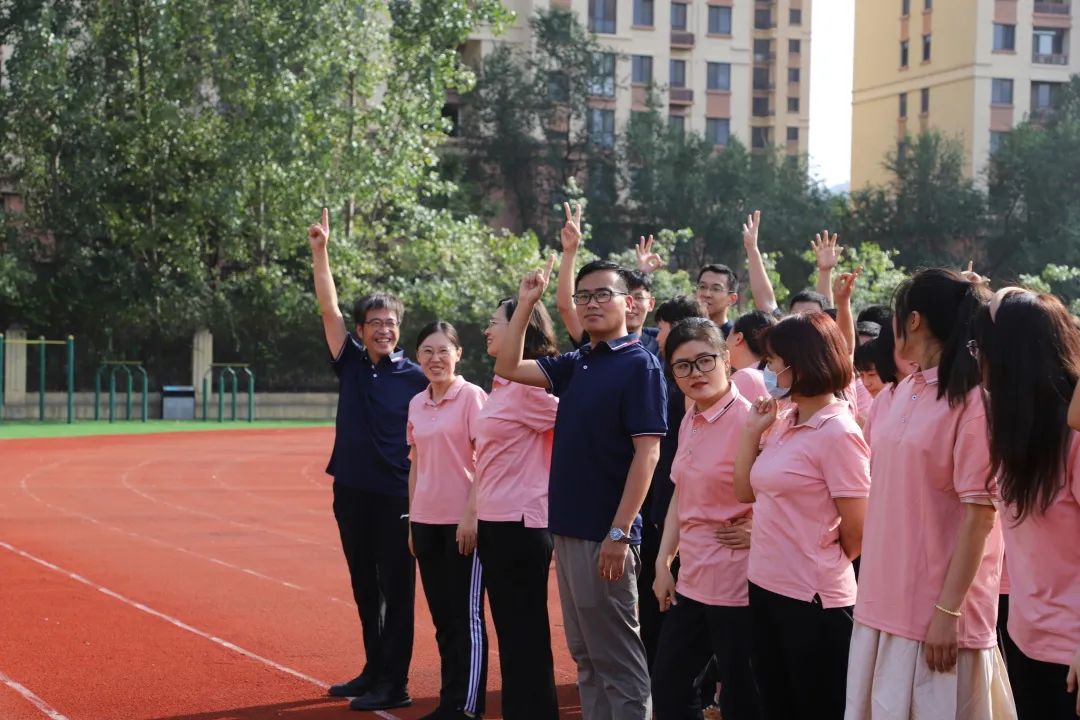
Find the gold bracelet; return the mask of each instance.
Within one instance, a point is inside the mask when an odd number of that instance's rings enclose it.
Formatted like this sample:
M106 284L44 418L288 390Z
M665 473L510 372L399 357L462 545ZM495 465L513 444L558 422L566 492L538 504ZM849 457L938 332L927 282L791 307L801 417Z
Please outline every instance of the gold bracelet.
M935 609L950 616L958 618L961 617L961 612L948 609L939 604L934 604Z

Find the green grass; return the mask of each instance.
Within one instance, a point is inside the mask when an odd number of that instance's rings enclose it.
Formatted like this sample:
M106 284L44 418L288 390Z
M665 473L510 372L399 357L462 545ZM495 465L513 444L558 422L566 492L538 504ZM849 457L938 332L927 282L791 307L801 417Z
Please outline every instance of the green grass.
M0 440L11 439L79 437L85 436L183 432L302 428L306 427L331 426L333 421L258 421L251 423L240 421L235 422L154 420L145 423L134 421L119 421L111 424L106 421L77 421L70 425L63 422L49 422L7 421L0 423Z

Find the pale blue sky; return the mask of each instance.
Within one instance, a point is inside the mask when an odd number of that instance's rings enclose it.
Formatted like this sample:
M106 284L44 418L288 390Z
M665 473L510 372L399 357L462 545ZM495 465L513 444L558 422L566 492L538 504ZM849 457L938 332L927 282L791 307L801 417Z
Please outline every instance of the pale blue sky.
M854 28L854 0L815 0L812 5L810 107L810 138L809 147L811 171L830 187L849 182L850 176L851 142L851 104Z

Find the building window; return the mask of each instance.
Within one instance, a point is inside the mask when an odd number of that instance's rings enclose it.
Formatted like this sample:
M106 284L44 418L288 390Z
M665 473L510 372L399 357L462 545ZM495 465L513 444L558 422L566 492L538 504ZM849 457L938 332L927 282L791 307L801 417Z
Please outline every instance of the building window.
M706 139L710 141L713 145L722 147L728 145L730 138L730 120L725 118L706 118Z
M680 88L686 87L686 61L682 60L670 60L670 74L669 83L671 87Z
M709 34L726 35L732 34L732 8L723 6L710 6L708 9L708 30Z
M669 115L669 127L676 135L683 136L685 133L686 120L685 116L679 115Z
M797 39L790 39L788 43L788 49L789 55L797 55L801 54L801 40Z
M997 105L1005 105L1009 106L1013 105L1013 91L1014 87L1012 79L1004 79L996 78L992 80L992 104Z
M1015 51L1015 25L1000 24L995 23L993 27L993 50L1000 52L1011 52Z
M566 102L569 98L569 78L565 73L554 71L548 74L548 99L554 102Z
M788 73L788 83L796 83L800 82L800 68L789 68Z
M991 131L990 136L990 154L993 155L997 154L1001 149L1008 133L1001 131Z
M789 24L793 26L801 26L802 22L802 14L801 9L789 9Z
M909 41L900 41L900 67L904 68L908 67L909 61Z
M654 25L654 0L634 0L633 17L633 22L635 26L650 27Z
M763 63L771 61L774 57L772 40L768 39L754 39L753 46L754 62Z
M1057 98L1059 83L1043 82L1031 82L1031 115L1038 115L1044 114L1053 109Z
M647 85L652 84L653 80L653 60L652 56L642 55L634 55L632 58L632 84Z
M927 115L930 110L930 88L923 88L920 92L920 111L922 115Z
M755 117L768 117L773 114L770 109L769 97L754 97L752 100L752 115Z
M753 127L751 130L751 147L756 150L765 149L771 145L770 128L766 127Z
M682 2L673 2L671 8L671 26L673 30L683 31L687 30L688 22L687 4Z
M593 58L594 75L590 84L590 95L604 97L615 97L615 74L616 56L612 53L594 53Z
M787 141L790 143L795 142L796 144L799 140L799 127L787 127Z
M907 118L907 94L902 92L899 96L899 118Z
M603 148L613 148L615 143L615 114L613 110L597 108L590 108L588 118L588 133L590 143Z
M772 14L771 9L756 9L754 16L754 25L755 29L769 29L773 27Z
M1039 63L1066 64L1066 41L1065 31L1061 29L1035 28L1033 35L1033 61Z
M616 31L616 8L617 0L589 0L589 30L594 33L603 34L614 34Z
M902 6L902 16L906 17L910 15L910 0L902 0L901 4Z
M800 110L800 98L796 97L787 97L787 109L789 113L798 113Z
M931 34L922 35L922 62L930 62L931 58Z
M731 65L728 63L707 62L707 90L731 91Z
M770 77L770 68L766 67L753 67L753 90L769 90L773 88Z
M924 0L924 11L928 11L932 10L933 6L933 0Z

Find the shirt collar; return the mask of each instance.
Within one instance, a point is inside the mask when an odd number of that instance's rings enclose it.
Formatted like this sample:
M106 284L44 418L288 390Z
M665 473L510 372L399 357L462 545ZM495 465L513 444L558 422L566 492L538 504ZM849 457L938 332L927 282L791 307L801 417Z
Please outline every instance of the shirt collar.
M938 384L939 380L939 367L934 367L914 374L913 375L915 382L922 382L927 385L931 385Z
M494 375L493 380L493 387L498 386L504 386L508 385L512 382L498 375Z
M454 379L444 395L438 402L431 399L431 388L430 383L425 392L425 403L432 406L455 399L465 384L465 380L463 376L459 375Z
M733 382L729 384L729 391L704 412L699 412L695 411L695 417L700 417L706 422L711 424L725 414L740 396L737 386Z
M598 343L589 342L582 346L581 350L584 354L591 352L600 346L606 346L610 351L617 352L637 344L641 342L640 336L635 333L628 333L627 335L607 341L601 341Z
M836 400L821 409L808 419L802 422L796 424L795 419L797 411L797 407L793 402L790 412L790 420L792 428L803 427L809 427L813 429L820 429L826 421L836 417L845 412L850 412L846 401L842 400Z
M401 347L396 347L392 352L377 363L372 363L367 348L360 342L354 338L353 342L357 344L362 351L364 357L368 362L374 366L382 365L384 362L398 364L406 360L405 352Z

